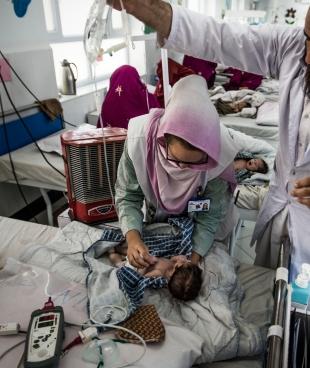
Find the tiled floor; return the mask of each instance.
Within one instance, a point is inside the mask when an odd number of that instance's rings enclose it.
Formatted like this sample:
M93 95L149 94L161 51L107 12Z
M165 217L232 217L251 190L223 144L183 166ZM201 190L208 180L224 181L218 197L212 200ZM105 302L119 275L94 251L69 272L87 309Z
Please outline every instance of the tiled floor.
M250 247L250 243L255 224L255 222L249 221L244 221L244 225L241 227L238 238L236 242L236 245L233 251L233 256L237 258L240 262L249 264L253 264L255 256L255 247Z

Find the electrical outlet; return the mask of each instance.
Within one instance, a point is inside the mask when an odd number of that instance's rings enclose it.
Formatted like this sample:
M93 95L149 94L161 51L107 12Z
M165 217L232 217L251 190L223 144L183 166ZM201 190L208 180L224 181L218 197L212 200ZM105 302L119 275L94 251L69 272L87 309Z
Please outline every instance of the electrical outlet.
M12 80L11 71L9 66L4 59L0 59L0 72L2 77L4 81L10 81Z

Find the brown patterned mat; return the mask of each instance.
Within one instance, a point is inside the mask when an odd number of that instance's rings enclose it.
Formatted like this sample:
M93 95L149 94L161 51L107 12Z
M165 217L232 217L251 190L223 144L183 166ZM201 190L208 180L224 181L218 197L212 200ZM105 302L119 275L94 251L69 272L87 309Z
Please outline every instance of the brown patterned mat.
M157 342L163 341L165 336L165 329L163 324L159 317L154 305L144 305L139 307L135 313L124 322L119 325L131 330L139 335L144 339L146 343ZM115 334L117 338L133 343L140 343L139 339L133 335L125 331L117 330Z

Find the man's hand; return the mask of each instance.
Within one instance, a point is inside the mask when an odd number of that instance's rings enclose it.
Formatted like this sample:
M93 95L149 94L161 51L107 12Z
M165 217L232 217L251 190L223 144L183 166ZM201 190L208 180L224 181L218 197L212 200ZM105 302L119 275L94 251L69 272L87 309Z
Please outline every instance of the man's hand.
M139 232L135 230L130 230L126 235L128 245L127 256L129 263L133 266L139 268L143 268L156 263L158 258L150 255L147 247L142 240Z
M310 208L310 176L297 180L295 183L294 188L294 189L291 193L292 196L296 197L297 201L305 205L309 208Z
M122 0L125 9L127 13L132 15L147 25L151 27L156 30L161 39L165 39L168 38L170 32L172 20L172 10L171 6L168 2L160 0ZM117 10L121 10L121 5L120 0L107 0L107 4Z

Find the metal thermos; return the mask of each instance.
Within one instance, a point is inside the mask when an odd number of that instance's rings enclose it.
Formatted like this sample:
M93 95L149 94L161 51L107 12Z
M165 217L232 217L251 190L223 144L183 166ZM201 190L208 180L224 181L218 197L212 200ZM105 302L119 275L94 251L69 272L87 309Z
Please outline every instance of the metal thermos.
M77 78L74 74L70 66L70 65L74 65L76 69L76 74L78 73L76 65L73 63L67 62L69 61L65 59L61 62L62 70L62 84L60 90L60 92L64 95L75 95L76 93L76 82Z

